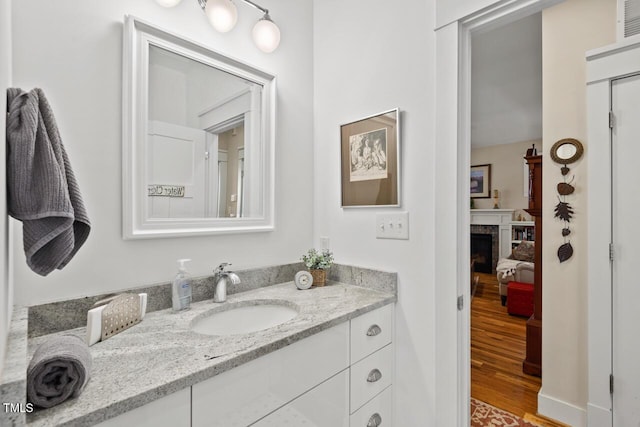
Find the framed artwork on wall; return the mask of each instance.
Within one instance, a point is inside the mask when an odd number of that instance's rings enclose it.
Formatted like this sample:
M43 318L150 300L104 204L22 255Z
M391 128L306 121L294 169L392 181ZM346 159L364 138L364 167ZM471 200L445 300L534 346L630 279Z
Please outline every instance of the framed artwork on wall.
M491 198L491 164L486 164L484 165L479 165L471 166L470 181L470 198Z
M399 108L396 108L346 124L340 125L341 155L341 207L346 208L355 207L400 206L400 155L399 151L400 141Z

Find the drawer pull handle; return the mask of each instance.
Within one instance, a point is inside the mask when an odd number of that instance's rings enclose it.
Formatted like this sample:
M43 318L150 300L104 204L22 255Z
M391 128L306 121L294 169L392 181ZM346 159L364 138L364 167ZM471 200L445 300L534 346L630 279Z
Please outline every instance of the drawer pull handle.
M382 331L382 329L377 324L373 324L375 325L370 326L366 334L368 336L375 336L379 335Z
M372 415L369 420L366 427L377 427L381 425L382 423L382 418L379 413L376 413Z
M373 383L376 382L382 378L382 374L378 369L374 369L368 374L367 378L367 382Z

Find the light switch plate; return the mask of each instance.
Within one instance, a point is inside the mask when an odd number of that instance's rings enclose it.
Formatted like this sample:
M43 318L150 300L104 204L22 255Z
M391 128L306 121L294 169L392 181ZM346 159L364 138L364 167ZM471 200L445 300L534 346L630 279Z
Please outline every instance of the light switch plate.
M376 215L376 238L381 239L397 239L404 240L409 239L409 217L408 212L389 213L381 213Z

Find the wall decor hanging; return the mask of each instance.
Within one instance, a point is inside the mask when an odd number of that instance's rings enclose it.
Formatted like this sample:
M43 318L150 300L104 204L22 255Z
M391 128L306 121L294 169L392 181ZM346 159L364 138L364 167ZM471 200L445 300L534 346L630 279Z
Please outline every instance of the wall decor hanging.
M342 208L356 207L400 206L400 126L399 121L400 111L396 108L346 124L340 125L341 145L341 176Z
M570 169L568 165L574 163L582 157L584 150L583 146L578 140L571 138L566 138L558 141L552 146L550 154L552 160L562 166L560 170L563 178L563 182L558 183L557 188L559 202L555 207L555 217L563 221L564 226L561 232L565 242L558 249L557 256L561 263L568 260L573 254L573 248L571 244L571 232L570 223L574 216L574 212L573 208L567 200L567 196L571 195L575 192L575 188L572 184L575 178L575 175L568 180Z

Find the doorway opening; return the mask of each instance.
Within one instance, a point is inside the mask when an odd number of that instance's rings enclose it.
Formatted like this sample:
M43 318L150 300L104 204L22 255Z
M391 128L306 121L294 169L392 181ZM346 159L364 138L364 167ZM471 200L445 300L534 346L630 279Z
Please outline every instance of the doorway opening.
M523 373L523 363L527 356L527 320L533 315L534 291L534 259L526 260L515 259L511 251L535 245L533 217L526 211L529 207L529 174L523 157L534 147L540 153L542 145L542 15L538 12L483 31L472 32L470 36L470 151L469 156L471 168L483 168L488 172L481 197L471 188L472 205L468 227L470 235L470 253L473 267L470 312L470 365L472 424L477 421L474 413L479 401L523 418L533 418L537 413L537 395L541 385L541 378ZM529 274L521 274L526 262ZM512 284L523 283L521 289Z

